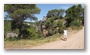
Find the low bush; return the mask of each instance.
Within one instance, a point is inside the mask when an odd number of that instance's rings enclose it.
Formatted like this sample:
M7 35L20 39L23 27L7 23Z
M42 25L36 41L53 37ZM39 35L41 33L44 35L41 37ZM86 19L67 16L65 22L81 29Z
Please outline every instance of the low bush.
M54 30L50 29L48 29L48 35L50 36L54 34Z
M58 33L60 32L58 31L60 30L56 29L54 30L55 34Z
M80 27L81 23L78 21L72 21L70 24L70 26L73 26Z
M10 41L15 41L19 39L16 37L9 37L4 39L5 41L9 40Z
M70 23L70 27L73 29L78 29L81 25L82 24L78 21L73 21Z
M31 27L26 29L23 31L23 39L32 39L41 38L42 36L41 30L38 30L37 33L35 29L37 28Z
M58 20L57 25L57 27L59 27L58 31L59 33L63 33L63 31L65 27L65 25L64 25L62 20Z

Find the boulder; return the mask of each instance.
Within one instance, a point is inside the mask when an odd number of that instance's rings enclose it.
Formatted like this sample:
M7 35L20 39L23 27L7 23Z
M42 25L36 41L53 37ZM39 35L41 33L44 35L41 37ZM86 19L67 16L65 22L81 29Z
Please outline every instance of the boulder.
M48 35L48 31L44 29L43 28L43 33L44 37L47 37Z
M19 35L15 33L10 32L12 33L7 33L6 36L6 38L13 37L11 38L16 37Z

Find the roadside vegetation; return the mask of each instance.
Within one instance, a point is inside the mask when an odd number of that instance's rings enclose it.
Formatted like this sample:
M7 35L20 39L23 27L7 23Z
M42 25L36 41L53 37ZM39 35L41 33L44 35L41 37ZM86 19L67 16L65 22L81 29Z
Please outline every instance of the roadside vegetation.
M30 4L32 5L24 4L5 4L4 7L4 12L8 13L7 14L6 16L5 14L4 21L4 42L5 48L8 47L16 47L20 46L25 47L34 46L49 42L55 41L57 40L61 40L60 38L63 34L63 30L66 28L68 31L73 33L75 31L82 29L82 28L84 25L84 8L82 8L81 4L75 5L74 5L66 10L62 9L57 9L49 10L47 14L42 20L38 21L38 18L34 16L36 15L34 14L39 14L41 10L35 5L37 4ZM25 22L26 19L27 21L27 19L35 21L36 22ZM66 14L63 18L63 14L66 13Z

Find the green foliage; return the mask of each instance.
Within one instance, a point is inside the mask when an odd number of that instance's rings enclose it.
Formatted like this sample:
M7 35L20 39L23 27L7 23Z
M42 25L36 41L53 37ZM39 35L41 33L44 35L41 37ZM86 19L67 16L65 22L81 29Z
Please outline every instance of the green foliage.
M63 25L64 25L62 20L61 22L59 19L60 19L64 18L61 16L64 14L65 10L61 9L60 10L54 9L49 11L48 10L47 17L48 18L45 23L46 27L46 30L48 30L48 34L51 35L52 35L59 32L61 33ZM58 22L55 22L55 20L59 20ZM59 30L56 28L59 27Z
M64 32L63 31L65 28L65 26L61 26L63 27L60 27L58 31L59 31L60 34Z
M81 24L79 21L74 21L70 23L70 26L75 26L79 27Z
M41 30L39 29L37 33L38 38L41 38L43 36Z
M33 28L29 28L28 31L29 31L30 37L34 38L35 36L36 38L35 29Z
M55 22L51 23L53 24L52 28L56 28L57 27L57 23Z
M11 20L4 20L4 32L5 36L7 34L5 33L12 32L11 28L12 27L11 24ZM18 33L18 30L17 29L13 31L14 33Z
M34 4L5 4L4 7L4 12L6 12L10 15L9 16L12 20L11 24L12 28L11 26L12 30L19 29L19 36L18 34L19 40L21 38L23 30L23 26L25 28L23 24L24 24L24 20L28 19L29 17L31 21L32 20L35 20L36 22L37 18L36 16L35 18L35 14L39 14L40 13L40 9Z
M54 18L52 16L51 18L47 18L49 19L45 22L45 25L48 27L46 28L51 27L53 26L52 22L53 24Z
M79 22L83 21L83 19L81 17L85 16L81 14L85 13L83 12L83 8L82 8L81 4L76 5L78 6L74 5L66 10L66 14L67 20L66 18L67 24L68 27L72 21L78 21L79 19Z
M12 22L8 20L4 20L4 33L12 31L11 30L11 23L9 22Z
M49 26L51 23L50 19L49 21L48 19L45 23L46 26Z
M35 23L39 28L41 24L41 19L40 21L38 21Z
M57 19L57 18L61 18L65 11L66 10L60 9L61 10L54 9L49 11L48 10L47 16L48 18L53 17Z
M48 29L48 35L50 36L54 34L54 30L52 29Z
M34 4L29 4L31 5L25 4L5 4L4 9L5 7L4 11L8 13L8 14L10 14L3 18L7 19L7 17L10 17L12 20L10 22L6 22L4 23L4 27L5 33L8 32L12 30L14 31L15 29L17 33L19 33L18 37L22 37L24 39L35 39L40 38L42 37L42 33L40 29L39 28L41 24L41 21L37 21L37 22L30 23L30 24L29 26L25 24L25 23L24 21L28 18L30 18L30 20L34 20L36 21L37 19L37 17L35 17L35 14L39 14L40 13L40 9ZM66 23L67 22L65 26L64 23L64 19L62 19L63 17L62 15L64 14L65 10L62 9L58 10L57 9L49 10L47 14L47 19L44 24L46 27L45 27L48 32L49 35L52 35L56 33L61 33L59 34L63 33L63 31L66 26L66 25L72 27L73 29L77 29L75 28L80 27L82 21L83 24L84 22L84 8L82 8L81 4L77 5L74 5L68 9L66 11L66 17L65 15L66 19ZM34 24L38 27L38 31L36 33L36 27L31 26ZM11 38L11 37L7 39L12 40L10 39L14 40L16 38ZM6 37L6 36L4 33L4 37Z
M78 21L74 21L70 23L70 25L72 29L76 29L81 26L81 23Z
M58 20L57 25L58 28L59 26L59 33L63 33L63 31L65 27L62 20Z
M54 30L54 34L59 33L59 30L55 28Z
M54 20L54 17L50 17L52 18L48 18L51 22L51 24Z
M42 36L42 34L40 30L37 31L37 33L35 29L37 28L31 27L26 29L23 31L23 38L26 39L35 39L43 37Z
M62 27L63 25L63 21L62 20L58 20L57 25L58 27Z

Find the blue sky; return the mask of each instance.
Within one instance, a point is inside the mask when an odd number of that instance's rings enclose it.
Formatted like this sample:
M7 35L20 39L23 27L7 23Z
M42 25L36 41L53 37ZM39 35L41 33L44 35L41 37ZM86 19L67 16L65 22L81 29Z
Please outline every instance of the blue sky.
M69 8L74 5L78 5L76 4L36 4L41 10L40 14L36 15L37 18L38 16L38 20L42 20L44 15L45 16L46 16L49 10L56 9L63 9L67 10ZM83 5L82 5L83 7L85 6ZM64 13L63 17L65 15Z
M43 17L47 15L48 11L54 9L63 9L67 10L69 8L74 5L78 5L76 4L36 4L36 6L40 8L41 12L40 10L40 14L38 14L34 15L38 18L38 21L43 19ZM26 20L28 22L31 20ZM81 6L84 7L84 5ZM65 15L64 13L63 17Z
M40 14L36 15L38 18L38 20L42 20L44 15L45 16L46 16L49 10L56 9L65 9L65 10L74 5L75 4L37 4L37 5L41 10ZM65 14L64 13L64 15L65 15Z

